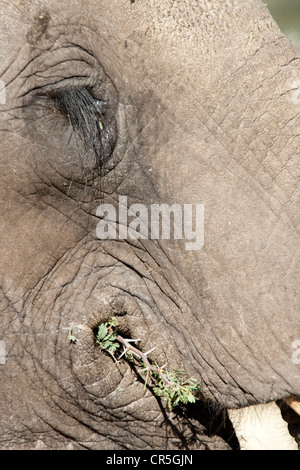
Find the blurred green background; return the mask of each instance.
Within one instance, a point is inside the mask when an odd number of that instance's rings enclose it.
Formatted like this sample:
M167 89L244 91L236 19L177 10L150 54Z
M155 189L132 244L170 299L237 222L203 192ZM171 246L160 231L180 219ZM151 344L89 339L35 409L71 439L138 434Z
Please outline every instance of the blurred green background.
M300 0L265 0L264 3L270 11L273 17L279 26L281 30L290 40L294 45L299 55L300 53Z

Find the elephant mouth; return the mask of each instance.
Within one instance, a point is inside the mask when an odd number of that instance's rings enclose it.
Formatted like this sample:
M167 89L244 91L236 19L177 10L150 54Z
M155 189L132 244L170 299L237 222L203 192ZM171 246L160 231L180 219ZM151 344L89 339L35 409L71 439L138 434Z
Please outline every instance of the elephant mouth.
M285 399L285 403L291 408L300 416L300 397L298 396L291 396Z

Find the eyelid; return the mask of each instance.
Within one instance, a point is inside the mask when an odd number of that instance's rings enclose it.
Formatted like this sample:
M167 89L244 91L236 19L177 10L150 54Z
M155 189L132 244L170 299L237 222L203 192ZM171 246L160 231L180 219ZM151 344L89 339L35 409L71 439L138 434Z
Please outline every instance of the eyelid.
M81 79L85 82L80 84L93 87L97 81L101 80L103 76L103 70L98 62L91 52L76 44L69 43L62 46L58 44L49 49L42 51L26 65L20 74L22 77L23 83L24 95L35 88L41 88L47 85L53 85L64 80L71 80L75 78Z
M81 75L75 75L68 78L61 78L57 79L51 83L47 82L47 83L41 85L37 84L29 89L18 95L18 98L25 98L29 96L33 97L44 98L48 98L55 94L71 88L84 87L92 90L94 88L95 84L89 79L85 76Z

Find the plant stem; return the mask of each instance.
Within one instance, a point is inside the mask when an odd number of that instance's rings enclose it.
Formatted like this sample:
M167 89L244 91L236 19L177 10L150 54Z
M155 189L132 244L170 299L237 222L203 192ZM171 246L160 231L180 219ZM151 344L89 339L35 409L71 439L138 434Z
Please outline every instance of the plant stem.
M161 368L152 365L149 361L146 354L141 351L133 346L125 339L121 336L117 334L116 338L124 347L137 357L142 360L146 367L148 371L158 374L166 385L170 387L171 387L175 386L175 382L171 381L167 377L163 372Z

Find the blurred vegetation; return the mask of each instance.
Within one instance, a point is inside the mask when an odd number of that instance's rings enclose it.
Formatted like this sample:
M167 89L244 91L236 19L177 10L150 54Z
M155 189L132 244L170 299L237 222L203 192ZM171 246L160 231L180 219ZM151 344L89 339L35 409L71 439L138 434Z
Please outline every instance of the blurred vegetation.
M279 26L281 30L290 40L294 45L300 55L300 0L265 0L264 2L270 11L273 17Z

